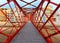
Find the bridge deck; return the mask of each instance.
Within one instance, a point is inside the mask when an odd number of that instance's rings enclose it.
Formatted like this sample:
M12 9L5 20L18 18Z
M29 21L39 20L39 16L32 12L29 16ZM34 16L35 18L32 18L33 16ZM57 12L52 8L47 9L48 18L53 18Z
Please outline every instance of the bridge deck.
M38 32L31 22L27 22L27 23L23 28L16 36L11 42L12 43L46 43L46 42L43 38Z

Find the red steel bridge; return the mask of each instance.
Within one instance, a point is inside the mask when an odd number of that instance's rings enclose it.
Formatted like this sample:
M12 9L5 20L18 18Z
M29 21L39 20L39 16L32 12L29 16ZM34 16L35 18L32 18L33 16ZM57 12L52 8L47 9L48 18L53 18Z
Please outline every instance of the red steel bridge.
M21 7L17 1L15 0L7 0L7 2L3 4L0 5L0 8L1 8L6 5L8 4L12 12L11 17L8 16L6 10L4 13L4 10L0 9L0 11L6 18L6 20L4 23L3 22L1 26L0 24L0 38L1 42L0 43L10 43L14 37L18 34L19 30L20 32L22 28L23 30L24 25L30 20L37 30L38 30L39 34L41 34L41 35L47 43L55 43L53 39L56 39L58 43L59 42L60 43L60 38L57 37L60 35L60 31L58 26L54 23L52 19L51 19L54 15L60 8L60 3L58 4L55 3L50 1L51 0L41 0L40 4L36 7L36 6L31 3L38 1L36 0L31 1L33 2L27 2L23 0L18 0L23 2L27 4ZM48 17L48 14L46 12L47 8L49 5L49 4L53 4L55 7L56 5L56 7ZM10 3L13 2L15 6L15 9L18 15L19 16L16 16L13 8L12 9L13 5L12 7ZM31 9L27 8L23 8L26 6L29 5L30 5L36 8L29 8ZM46 20L45 22L42 22L43 16L45 15L47 19ZM13 21L9 20L13 17L15 17L15 21L11 22ZM43 5L46 1L47 3L44 9L43 8L44 5ZM47 25L47 24L52 25L52 28L48 26ZM42 11L42 16L41 14ZM4 0L2 0L2 1L3 1ZM5 14L5 12L6 12L6 13ZM4 27L5 27L5 28L4 29ZM54 29L53 30L53 28L54 28Z

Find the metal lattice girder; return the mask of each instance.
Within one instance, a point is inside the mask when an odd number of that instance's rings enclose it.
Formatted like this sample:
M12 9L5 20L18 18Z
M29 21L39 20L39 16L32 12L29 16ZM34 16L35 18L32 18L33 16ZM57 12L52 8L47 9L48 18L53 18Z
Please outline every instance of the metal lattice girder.
M54 23L51 19L52 17L60 7L60 4L56 4L56 3L49 1L51 0L47 0L43 1L44 0L40 1L42 2L38 7L36 10L36 13L32 13L34 14L31 18L31 20L32 22L39 32L44 38L47 42L48 43L57 43L53 41L53 38L57 40L58 40L58 43L60 39L57 37L59 35L60 37L60 30L59 29ZM46 12L47 8L49 5L49 4L53 4L53 5L57 6L55 10L51 13L49 17L48 16ZM42 20L44 15L45 15L47 19L46 22L42 22ZM47 1L47 4L44 10L43 11L43 7L42 7L45 1L46 3ZM47 26L48 22L50 22L52 26L52 27ZM43 12L41 16L41 10ZM54 29L51 28L54 27ZM32 20L32 18L33 18L33 19ZM50 31L50 32L49 33L49 31ZM51 32L53 33L50 33Z
M25 5L21 7L24 7L28 5L31 5L35 7L37 6L30 4L36 1L38 0L33 0L33 1L29 3L23 0L20 0L23 2L28 4Z
M5 21L3 20L5 22L0 22L0 43L9 43L14 37L22 28L26 23L28 19L23 13L22 9L20 8L20 6L18 5L19 4L14 1L14 0L7 0L7 2L1 5L0 5L1 8L0 8L0 13L5 17L6 20ZM15 10L12 8L13 6L12 7L10 3L12 2L14 5L15 6ZM3 6L8 5L9 6L9 8L2 8ZM10 11L10 13L8 13L7 11ZM10 14L10 16L8 14ZM17 14L17 17L16 14ZM8 9L10 9L8 10ZM10 14L11 13L11 14ZM13 19L13 20L12 19Z
M26 23L27 22L29 18L28 19L28 15L26 15L26 13L27 11L32 10L27 8L29 10L26 10L26 12L23 10L23 6L24 7L28 5L32 5L31 6L35 7L34 12L31 11L30 14L31 14L30 17L31 22L32 22L39 32L44 38L47 42L48 43L54 43L53 38L58 40L59 42L59 40L56 36L60 35L60 30L58 28L51 19L52 17L60 7L60 4L55 4L57 3L52 2L49 0L41 0L40 5L39 3L38 7L32 4L33 3L37 1L38 0L34 0L30 2L27 2L23 0L19 0L22 2L27 3L21 7L16 0L7 0L7 2L1 5L0 6L1 8L6 5L8 5L10 10L11 10L11 16L10 17L6 14L8 14L7 11L4 11L4 9L0 9L1 14L6 18L5 22L4 23L0 22L2 23L0 26L0 40L2 40L1 43L9 43L14 37L22 28ZM49 5L49 4L53 4L53 5L57 6L55 10L50 14L50 16L47 15L46 11ZM49 22L50 24L51 22L51 25L55 28L53 29L52 29L48 26L45 25ZM42 22L43 16L45 15L47 19L46 22ZM47 3L47 4L45 8L43 10L43 5L46 1ZM14 6L11 6L11 1L15 6L15 11L12 7ZM12 21L11 18L14 18L15 21ZM16 16L16 12L18 15L19 16ZM41 16L41 12L43 12L42 14ZM9 9L5 9L7 10ZM32 9L33 11L33 8ZM27 12L27 14L28 14L28 13ZM8 33L7 34L7 32L8 32ZM52 32L52 33L51 34L51 32ZM3 37L3 38L2 39L2 37Z

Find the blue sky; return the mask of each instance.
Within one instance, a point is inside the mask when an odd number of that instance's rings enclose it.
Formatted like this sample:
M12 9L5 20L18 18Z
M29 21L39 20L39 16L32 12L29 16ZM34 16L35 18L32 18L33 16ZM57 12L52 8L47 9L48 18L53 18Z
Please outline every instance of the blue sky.
M36 2L32 3L33 5L38 6L41 1L42 0L37 0ZM17 1L20 6L26 5L24 4L27 4L18 0ZM8 1L4 0L0 0L0 5L6 3ZM59 4L60 2L60 0L51 0L51 1L56 3ZM24 7L28 8L32 8L34 7L30 5L28 5ZM9 8L9 7L8 3L7 5L3 6L3 8ZM13 2L10 3L13 8L15 7ZM25 0L23 1L30 2L34 0L32 0ZM54 6L53 4L52 6ZM45 4L46 4L46 3L45 2Z
M41 1L42 0L37 0L36 2L32 3L33 5L38 6ZM27 3L22 2L18 0L16 1L19 2L19 5L22 6L26 4ZM24 7L29 8L33 7L34 6L28 5ZM34 0L23 0L27 2L32 2Z

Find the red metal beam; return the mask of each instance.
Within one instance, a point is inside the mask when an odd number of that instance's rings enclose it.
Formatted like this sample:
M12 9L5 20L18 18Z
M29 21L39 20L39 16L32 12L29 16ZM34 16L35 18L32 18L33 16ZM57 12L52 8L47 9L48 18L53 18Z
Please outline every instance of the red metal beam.
M32 20L34 15L36 11L37 11L38 11L40 6L43 5L44 1L44 0L41 1L41 2L35 10L35 12L32 13L31 18L31 22Z
M51 4L58 6L58 4L50 1ZM49 0L44 0L47 1Z
M40 30L44 29L43 28L50 19L59 8L60 6L60 4L59 4L52 14L50 16L48 19L43 25Z
M24 26L26 23L24 23L24 25L17 30L14 34L14 35L9 37L8 39L3 42L5 43L10 43L12 40L17 34Z
M21 10L23 14L27 17L27 16L23 10L22 7L20 7L18 3L17 4L16 0L14 0L12 1L16 4L14 5L17 5L20 10L20 12Z
M10 22L14 27L14 24L12 24L8 16L1 10L0 10L3 14Z
M9 3L5 3L1 5L0 6L1 7L5 5Z
M23 2L28 4L25 5L21 7L24 7L28 5L31 5L35 7L37 6L34 5L30 3L32 3L38 0L35 0L31 2L29 2L29 3L23 0L20 0Z
M50 2L50 0L48 2L48 3L45 8L42 15L41 19L41 21L43 17L48 6Z

